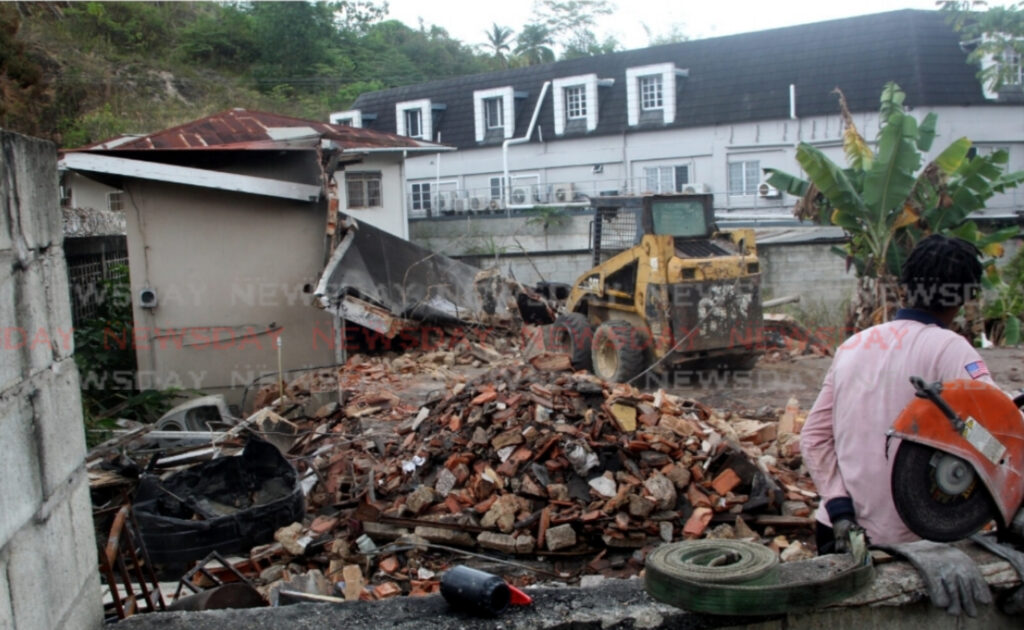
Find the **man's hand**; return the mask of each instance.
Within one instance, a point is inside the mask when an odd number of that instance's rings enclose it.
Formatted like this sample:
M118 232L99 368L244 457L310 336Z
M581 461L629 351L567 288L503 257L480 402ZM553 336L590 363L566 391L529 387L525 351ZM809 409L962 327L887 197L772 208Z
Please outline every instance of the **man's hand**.
M916 568L926 584L933 605L945 609L952 615L966 614L971 617L977 617L977 603L992 604L992 597L986 581L973 561L961 550L951 545L922 540L914 542L885 545L877 545L881 549L906 558Z
M835 553L848 553L850 549L850 534L861 529L857 523L853 501L848 497L835 497L826 502L825 507L831 522L835 541L834 546Z
M832 526L835 539L834 548L836 553L846 553L850 552L850 538L851 534L857 531L861 531L860 527L853 518L840 518L833 522Z

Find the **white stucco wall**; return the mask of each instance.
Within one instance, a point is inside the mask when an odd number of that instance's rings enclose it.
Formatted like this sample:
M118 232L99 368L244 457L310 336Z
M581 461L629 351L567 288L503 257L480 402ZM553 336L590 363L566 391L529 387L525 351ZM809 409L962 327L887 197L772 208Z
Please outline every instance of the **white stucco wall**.
M771 167L799 174L794 148L801 141L816 145L838 163L844 163L841 144L842 122L838 114L797 120L781 119L750 123L556 140L552 130L542 128L530 143L509 146L508 161L510 175L537 174L541 184L572 182L582 194L595 195L604 190L637 191L645 165L688 165L691 182L705 184L715 196L715 205L718 210L772 212L786 215L794 200L784 196L778 199L728 194L728 162L742 160L759 160L761 169ZM952 141L967 135L979 149L1006 148L1010 150L1010 170L1024 169L1024 105L1016 106L916 108L911 113L920 120L931 110L938 115L937 138L927 158L933 158ZM448 154L411 157L406 164L406 193L409 182L454 181L460 189L485 193L491 177L501 177L504 168L501 146L463 150ZM1018 190L992 198L989 211L1024 207L1024 191ZM863 113L853 116L863 137L871 141L878 131L878 113Z
M346 173L381 172L381 206L369 208L348 208L347 188L343 185L339 187L342 211L362 221L402 238L408 239L408 215L406 207L406 196L403 192L403 171L401 162L396 162L394 158L379 157L371 155L359 163L348 165L345 170L336 175L343 179Z
M131 342L136 348L140 386L147 388L182 387L226 393L232 402L239 402L244 385L260 374L277 370L276 337L282 338L285 370L334 363L330 316L311 305L311 292L324 262L324 203L307 203L138 180L126 181L128 243L136 336ZM138 296L144 287L156 291L158 303L155 309L141 308Z

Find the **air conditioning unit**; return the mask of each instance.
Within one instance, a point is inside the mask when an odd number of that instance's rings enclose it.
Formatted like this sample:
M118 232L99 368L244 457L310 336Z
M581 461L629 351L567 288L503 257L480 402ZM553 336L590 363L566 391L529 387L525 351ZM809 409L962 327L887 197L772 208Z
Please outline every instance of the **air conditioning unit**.
M771 185L766 182L761 182L758 187L758 195L763 198L781 198L782 194L780 190Z
M459 198L454 199L454 210L458 213L465 213L468 208L468 200Z
M480 211L488 207L489 199L484 197L474 196L469 198L469 209L473 211Z
M573 188L572 184L557 184L553 186L552 200L555 202L564 203L571 202L573 198Z
M530 187L526 186L518 186L511 189L510 201L514 205L523 205L528 204L531 200L531 194Z
M494 211L504 209L504 204L503 200L499 199L490 199L487 203L487 209Z
M436 206L439 211L445 214L451 214L455 212L455 198L453 193L449 192L441 192L436 195Z
M699 183L687 183L682 186L680 192L684 194L701 194L710 192L710 188L707 184Z

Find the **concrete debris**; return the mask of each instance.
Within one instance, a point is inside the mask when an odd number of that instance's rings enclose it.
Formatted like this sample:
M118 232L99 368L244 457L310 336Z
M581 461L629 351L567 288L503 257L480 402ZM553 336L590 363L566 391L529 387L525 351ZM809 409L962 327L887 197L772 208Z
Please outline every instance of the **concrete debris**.
M505 337L482 339L463 334L432 347L411 349L399 356L354 354L343 367L313 370L288 381L282 401L275 383L257 391L254 399L266 403L253 430L287 428L287 441L274 441L303 479L310 478L305 520L277 529L271 551L256 549L236 565L266 595L271 584L287 584L316 569L334 591L320 594L350 601L436 594L443 571L464 559L443 548L454 547L528 562L539 557L560 566L561 559L576 559L573 578L588 574L588 582L639 575L647 552L663 542L706 536L745 538L769 543L789 560L811 552L797 538L811 538L817 497L812 483L799 466L799 408L760 414L717 413L696 400L604 382L587 373L573 373L564 355L537 351L530 362L522 358L517 340ZM111 488L116 449L91 456L90 461L105 463L104 475L89 475ZM538 580L537 575L512 569L505 579L521 587ZM243 446L242 430L218 444L225 452ZM323 391L341 395L338 402L309 402ZM780 531L794 542L771 540Z

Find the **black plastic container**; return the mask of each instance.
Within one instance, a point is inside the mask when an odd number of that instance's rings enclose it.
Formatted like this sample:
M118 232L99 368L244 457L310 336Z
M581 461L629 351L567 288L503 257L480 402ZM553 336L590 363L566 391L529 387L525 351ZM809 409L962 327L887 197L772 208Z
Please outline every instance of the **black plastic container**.
M486 572L463 566L456 566L449 570L442 576L440 588L442 596L452 608L483 616L496 616L508 608L511 596L509 588L502 578Z

